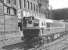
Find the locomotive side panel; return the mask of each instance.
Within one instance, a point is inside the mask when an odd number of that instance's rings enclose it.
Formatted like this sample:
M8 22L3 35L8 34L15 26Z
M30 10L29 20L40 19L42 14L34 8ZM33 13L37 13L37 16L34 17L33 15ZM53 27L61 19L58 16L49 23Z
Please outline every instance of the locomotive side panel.
M68 31L68 23L66 21L65 24L65 31Z

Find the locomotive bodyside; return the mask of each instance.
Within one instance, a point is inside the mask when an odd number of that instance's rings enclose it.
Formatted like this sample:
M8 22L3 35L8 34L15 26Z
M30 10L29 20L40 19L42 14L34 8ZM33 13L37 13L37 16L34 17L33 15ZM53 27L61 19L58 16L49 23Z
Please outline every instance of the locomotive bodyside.
M65 26L65 32L67 35L68 31L68 22L64 22Z
M46 43L51 42L61 37L65 34L65 23L60 21L54 20L50 20L46 19L43 21L47 24L45 26L47 27L40 27L42 28L42 32L41 36L43 37L45 41L47 41L48 42ZM50 21L50 22L49 23L49 21ZM45 40L45 39L46 39L47 40Z
M32 43L34 45L34 44L38 44L37 40L39 40L39 42L42 40L43 43L47 43L48 44L57 40L59 39L65 35L65 31L67 31L68 29L67 27L68 26L68 24L64 22L58 21L57 20L43 19L43 18L36 18L36 19L33 18L33 19L28 19L27 17L26 20L27 22L25 22L27 24L23 26L27 26L27 27L23 28L23 33L25 35L24 37L27 42L29 43ZM39 40L39 37L41 37L41 40ZM29 40L29 42L28 41ZM28 46L30 46L28 45ZM28 25L29 25L29 26ZM36 40L36 41L35 40ZM30 41L31 41L31 42ZM35 42L34 42L35 41Z

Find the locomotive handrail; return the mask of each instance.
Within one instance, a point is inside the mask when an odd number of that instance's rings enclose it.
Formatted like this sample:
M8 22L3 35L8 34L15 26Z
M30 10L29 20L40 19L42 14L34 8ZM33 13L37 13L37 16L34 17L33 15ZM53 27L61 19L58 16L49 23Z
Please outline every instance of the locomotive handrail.
M39 27L24 27L21 29L42 29Z
M51 27L47 28L41 27L24 27L21 29L47 29L45 30L50 29L50 30L53 29L61 29L66 27Z
M62 28L66 28L64 27L51 27L47 28L41 27L44 29L53 29Z

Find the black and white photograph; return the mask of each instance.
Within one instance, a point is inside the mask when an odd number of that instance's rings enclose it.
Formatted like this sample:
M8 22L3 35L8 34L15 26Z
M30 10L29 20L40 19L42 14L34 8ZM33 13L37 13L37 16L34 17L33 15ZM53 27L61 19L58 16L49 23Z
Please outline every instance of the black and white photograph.
M0 0L0 50L68 50L68 0Z

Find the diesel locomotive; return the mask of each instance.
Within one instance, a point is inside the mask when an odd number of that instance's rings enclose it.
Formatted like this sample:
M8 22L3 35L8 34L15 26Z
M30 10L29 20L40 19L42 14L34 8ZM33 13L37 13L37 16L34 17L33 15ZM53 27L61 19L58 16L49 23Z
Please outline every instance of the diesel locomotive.
M22 27L21 28L23 31L23 37L21 38L23 38L25 43L29 45L27 46L32 46L30 47L40 44L48 43L47 44L55 41L56 40L57 40L62 37L64 37L62 36L68 34L66 33L68 29L68 27L67 29L68 23L67 22L63 22L61 21L48 19L35 17L34 16L30 16L28 17L23 17L22 23Z

